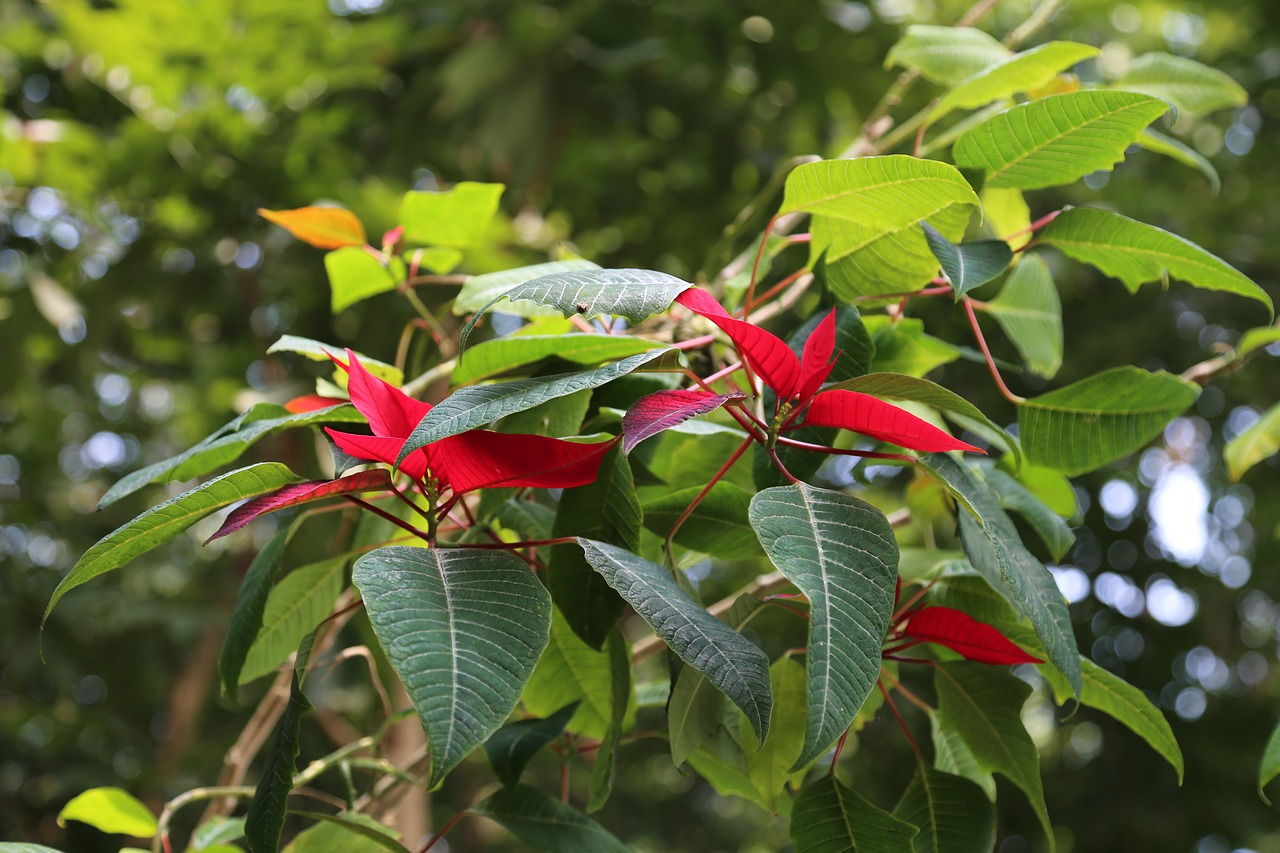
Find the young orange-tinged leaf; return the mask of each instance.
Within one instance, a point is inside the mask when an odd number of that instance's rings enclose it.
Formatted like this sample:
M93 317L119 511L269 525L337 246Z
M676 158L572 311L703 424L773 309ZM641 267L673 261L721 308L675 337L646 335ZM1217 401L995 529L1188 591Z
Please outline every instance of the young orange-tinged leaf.
M367 239L363 225L352 212L339 208L311 206L291 210L275 211L259 208L257 212L265 219L284 228L300 240L320 249L335 249L346 246L365 244Z

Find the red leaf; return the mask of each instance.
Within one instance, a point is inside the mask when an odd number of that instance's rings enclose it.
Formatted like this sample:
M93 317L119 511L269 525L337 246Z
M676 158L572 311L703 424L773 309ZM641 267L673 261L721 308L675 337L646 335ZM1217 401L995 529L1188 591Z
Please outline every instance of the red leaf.
M367 435L341 432L325 426L325 431L343 451L356 458L395 466L396 461L405 442L404 438ZM415 480L420 480L424 477L429 465L428 449L435 445L429 445L405 458L399 469Z
M720 395L700 390L662 390L645 396L632 405L622 420L624 454L629 454L636 445L645 439L699 415L713 411L729 400L744 398L740 392Z
M284 404L284 408L291 413L298 414L322 409L341 404L345 404L349 400L338 398L332 398L314 394L298 396Z
M374 376L366 370L352 351L347 349L348 365L331 356L335 364L349 374L348 390L353 404L367 419L375 435L405 439L432 408L430 404L412 398L388 383Z
M906 448L928 452L963 450L983 453L980 449L959 440L925 421L906 411L869 395L845 390L829 390L815 394L804 420L805 425L837 427L861 433Z
M357 217L349 211L338 208L313 206L290 210L274 211L260 208L256 211L264 218L286 229L297 238L315 247L325 249L335 249L346 246L361 245L366 242L365 230Z
M794 396L801 368L800 360L782 340L770 333L750 323L732 318L714 298L697 288L690 288L679 295L675 301L703 316L718 326L733 342L744 360L783 401Z
M354 474L340 479L327 481L309 481L286 486L276 491L245 502L230 513L219 530L206 540L206 544L240 529L259 516L281 509L345 494L370 491L384 491L392 488L390 473L381 469L375 469Z
M815 394L830 373L835 363L833 356L836 333L836 312L833 308L808 337L803 348L797 391L801 400L807 400Z
M384 233L381 244L384 251L388 251L394 248L403 238L404 229L402 225L393 228Z
M472 430L431 444L434 475L457 494L487 487L530 487L567 488L586 484L595 480L601 460L616 440L587 444L528 434L505 434L484 430Z
M973 661L999 665L1010 665L1020 663L1043 663L1041 659L1028 654L991 625L977 621L961 611L946 607L934 606L920 609L909 614L903 633L907 637L944 646Z

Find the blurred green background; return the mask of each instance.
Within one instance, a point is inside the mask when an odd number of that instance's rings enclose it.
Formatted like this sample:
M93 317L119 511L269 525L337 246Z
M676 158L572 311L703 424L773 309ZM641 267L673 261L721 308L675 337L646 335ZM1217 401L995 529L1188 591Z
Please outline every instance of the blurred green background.
M0 839L43 842L70 851L118 850L119 845L84 827L55 825L59 807L87 786L121 785L155 805L187 787L211 782L248 713L217 697L214 664L239 579L251 554L179 539L60 604L37 651L38 620L59 577L91 543L162 497L157 487L95 514L96 500L121 474L185 448L261 396L306 392L310 378L296 362L263 355L283 332L347 344L389 360L410 310L389 293L331 318L322 257L253 213L331 200L357 211L374 235L393 224L401 194L470 179L508 183L494 249L468 256L468 273L544 258L561 241L603 265L649 267L691 277L723 228L786 157L840 152L895 75L880 62L907 22L953 23L969 5L949 0L746 2L739 0L511 2L140 0L0 0L0 715ZM1086 525L1060 573L1081 644L1095 660L1159 698L1188 756L1185 786L1137 737L1089 711L1039 726L1047 796L1062 851L1280 851L1280 816L1255 793L1257 760L1280 710L1276 636L1280 636L1280 479L1274 458L1231 486L1220 462L1221 445L1280 395L1274 351L1216 385L1146 453L1081 480ZM1223 68L1251 91L1251 105L1179 129L1223 174L1220 194L1196 171L1139 151L1111 175L1032 197L1033 214L1068 203L1107 204L1205 245L1280 297L1280 20L1272 1L1076 0L1055 16L1040 39L1069 38L1105 48L1086 73L1117 76L1133 54L1163 49ZM1266 318L1255 304L1180 286L1133 295L1083 267L1060 272L1069 352L1061 383L1122 363L1182 370ZM625 750L616 794L599 819L641 850L782 850L786 824L674 770L660 741ZM851 766L857 786L888 806L906 784L913 760L891 722L866 730ZM1001 853L1040 849L1043 841L1019 794L1001 783ZM935 376L1003 421L1014 418L979 366L959 362ZM1001 36L1028 16L1027 0L1002 0L980 23ZM288 435L253 450L263 460L310 452ZM325 732L312 721L304 757L329 750ZM487 849L487 837L462 828L456 849ZM923 314L942 335L954 319ZM1014 378L1016 391L1036 392L1032 377ZM931 95L919 86L903 116Z

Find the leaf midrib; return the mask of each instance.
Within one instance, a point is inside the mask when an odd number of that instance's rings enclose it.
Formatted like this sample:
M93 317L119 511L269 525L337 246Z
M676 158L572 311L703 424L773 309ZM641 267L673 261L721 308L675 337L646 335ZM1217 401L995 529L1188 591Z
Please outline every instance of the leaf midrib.
M1127 112L1137 110L1150 102L1144 101L1127 104L1120 108L1107 111L1087 120L1081 124L1075 125L1070 129L1027 149L1024 153L1016 157L1000 169L990 172L987 176L987 183L989 184L1020 165L1028 158L1074 134L1088 128L1101 121L1122 115Z

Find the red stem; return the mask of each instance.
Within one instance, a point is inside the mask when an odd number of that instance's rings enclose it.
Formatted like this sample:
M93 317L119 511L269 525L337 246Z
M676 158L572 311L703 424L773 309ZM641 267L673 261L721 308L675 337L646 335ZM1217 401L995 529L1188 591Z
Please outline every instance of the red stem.
M854 302L862 302L875 300L908 299L918 297L924 297L948 295L955 293L949 284L935 287L925 288L917 291L885 294L872 294L855 297Z
M781 214L775 214L769 221L764 228L760 243L753 265L749 284L744 298L743 309L743 316L749 316L755 304L754 294L759 270L762 260L767 241Z
M424 846L420 849L419 853L426 853L458 822L463 818L471 814L469 809L463 809L452 816L436 834L432 836Z
M683 341L672 345L676 349L681 350L696 349L711 343L715 341L715 336L708 334Z
M576 543L576 537L561 537L552 539L519 541L510 543L454 543L448 547L471 549L506 550L513 550L521 548Z
M809 272L809 268L803 268L786 277L772 287L761 296L758 301L762 303L767 301L793 283L805 274Z
M1007 241L1025 234L1034 232L1046 226L1064 211L1060 210L1055 210L1031 223L1028 227L1008 235L1004 239Z
M831 764L829 770L829 776L835 779L836 773L836 769L842 753L847 738L851 730L851 726L842 733L838 740L833 753Z
M928 593L935 581L929 581L903 605L895 610L891 618L891 624L896 624L909 609Z
M819 445L787 438L780 435L777 440L779 444L809 451L826 453L832 455L842 455L866 458L896 460L915 464L918 460L914 457L900 454L837 448L823 445Z
M877 686L883 695L887 705L890 709L909 742L919 761L923 762L923 755L920 747L910 730L887 689L886 689L882 680L877 680Z
M968 318L976 339L987 363L989 370L1001 393L1007 400L1016 405L1024 402L1024 398L1013 393L1006 385L992 356L977 319L971 300L967 298L963 300Z
M683 524L714 486L728 471L755 441L754 437L748 437L740 445L679 516L666 536L666 547L671 564L674 569L675 564L673 548L673 540L676 533Z
M344 495L345 499L379 516L393 524L424 540L431 541L427 533L378 507L351 495Z

